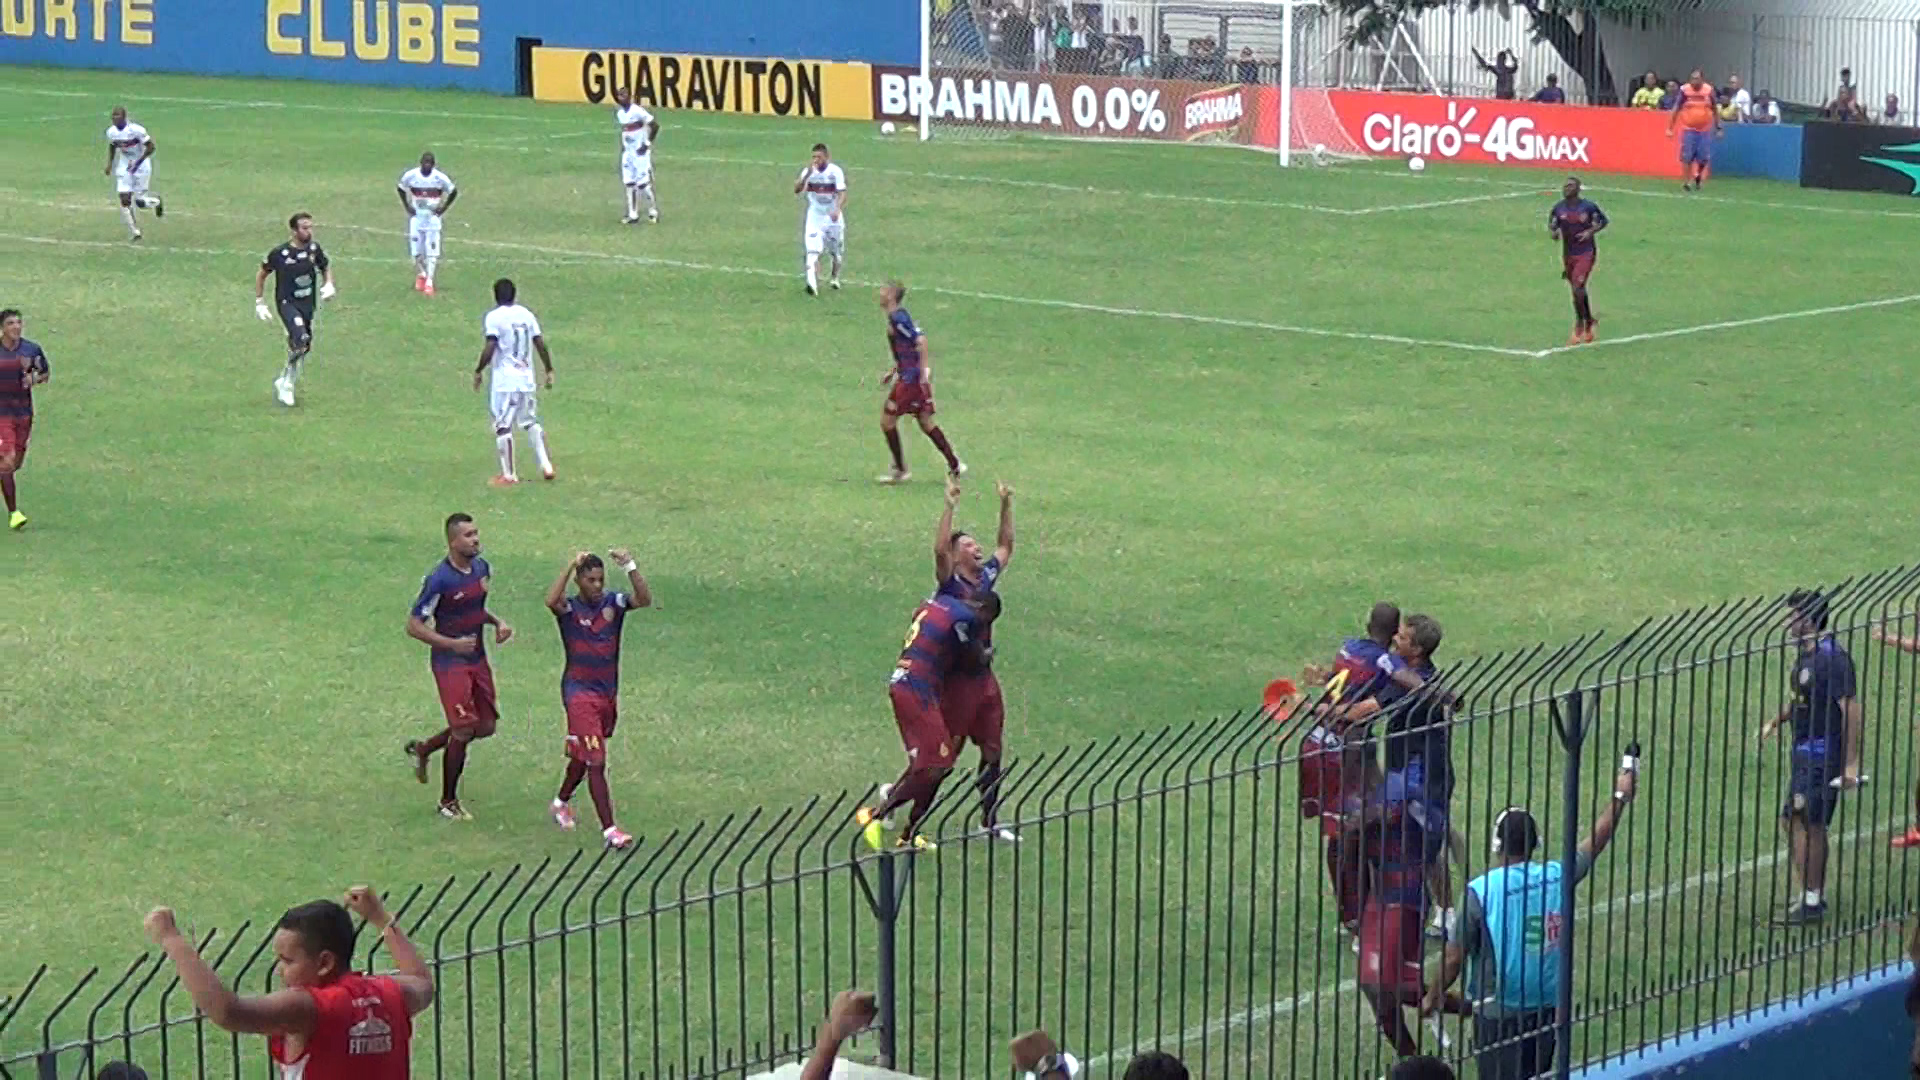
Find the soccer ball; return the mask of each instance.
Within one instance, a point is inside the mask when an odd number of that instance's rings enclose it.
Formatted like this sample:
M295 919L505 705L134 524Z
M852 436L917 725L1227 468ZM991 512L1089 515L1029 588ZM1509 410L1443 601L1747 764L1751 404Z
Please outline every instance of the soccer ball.
M883 136L890 136L894 135L896 131L896 127L894 123L890 121L886 121L881 124L880 131Z
M1409 158L1407 163L1410 171L1417 172L1423 171L1426 166L1426 162L1422 156L1416 155Z

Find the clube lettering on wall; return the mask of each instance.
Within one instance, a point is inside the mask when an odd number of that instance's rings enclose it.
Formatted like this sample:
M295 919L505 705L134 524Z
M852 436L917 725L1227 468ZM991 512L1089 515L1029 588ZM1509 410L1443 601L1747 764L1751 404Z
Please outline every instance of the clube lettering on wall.
M266 45L269 52L277 55L356 60L373 63L393 62L474 67L480 66L481 10L478 4L430 3L415 0L266 0ZM1 7L14 0L0 0Z
M154 40L154 19L153 0L0 0L0 37L42 37L72 41L85 39L100 43L114 42L122 45L151 46Z

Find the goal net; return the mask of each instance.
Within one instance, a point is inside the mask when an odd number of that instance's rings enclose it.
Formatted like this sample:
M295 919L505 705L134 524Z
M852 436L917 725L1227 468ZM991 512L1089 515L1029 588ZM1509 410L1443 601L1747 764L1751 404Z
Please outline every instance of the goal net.
M1314 0L1018 0L996 4L965 0L922 0L922 60L919 69L882 68L876 81L880 116L917 126L922 138L1026 135L1232 145L1276 153L1282 163L1351 161L1367 155L1335 111L1328 92L1343 86L1403 86L1402 70L1423 70L1415 41L1400 29L1393 44L1346 45L1343 19Z

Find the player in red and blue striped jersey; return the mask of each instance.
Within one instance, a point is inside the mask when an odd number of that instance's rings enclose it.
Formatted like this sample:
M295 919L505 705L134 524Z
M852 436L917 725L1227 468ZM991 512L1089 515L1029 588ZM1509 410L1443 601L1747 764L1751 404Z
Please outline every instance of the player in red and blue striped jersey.
M883 407L881 424L892 462L889 473L878 479L885 484L904 483L911 478L897 429L899 416L912 414L920 428L945 458L950 477L964 476L966 469L936 422L932 386L932 374L927 337L902 305L906 289L900 282L892 282L880 289L880 302L887 315L889 344L894 366L879 379L882 387L892 386Z
M992 666L994 650L990 625L978 634L975 648L962 655L947 679L942 697L943 715L955 742L970 740L981 752L974 783L980 799L983 831L992 838L1009 843L1019 842L1018 834L996 820L1003 751L1005 708L1000 685ZM999 500L999 520L995 547L990 557L971 534L953 527L954 514L961 491L957 480L948 478L945 505L935 532L935 571L937 594L977 603L996 591L999 579L1013 556L1014 532L1012 509L1013 489L1004 483L995 484Z
M25 461L33 421L33 387L49 381L50 369L46 355L39 345L23 337L23 317L17 309L0 310L0 489L9 518L8 527L16 531L25 528L28 519L18 508L15 474Z
M406 633L430 647L430 662L448 726L425 742L411 741L404 746L418 781L425 784L430 756L444 749L440 815L453 820L472 820L458 799L458 785L465 766L469 743L493 735L498 717L495 689L481 634L488 625L494 626L496 644L505 644L513 634L512 628L487 610L491 566L480 555L479 531L470 515L457 512L445 520L448 555L428 573L408 616Z
M900 779L882 789L883 803L876 808L862 807L856 813L856 821L867 829L867 842L879 848L892 810L912 805L897 844L909 849L930 850L934 845L916 832L957 757L958 741L948 729L940 697L950 674L966 652L977 648L979 636L989 630L1000 609L998 593L989 592L973 603L940 594L920 605L909 628L903 648L889 680L889 697L908 760Z
M1563 199L1550 207L1548 225L1549 237L1559 240L1563 247L1563 277L1569 284L1575 316L1575 323L1568 345L1593 342L1597 320L1593 314L1587 287L1597 254L1596 234L1608 226L1609 220L1599 206L1583 197L1581 181L1576 177L1569 177L1563 187Z
M575 555L547 592L546 605L556 618L566 658L561 690L567 725L566 753L569 760L563 781L549 811L561 829L570 831L576 823L568 803L582 780L586 780L606 845L620 850L629 846L633 838L617 827L606 774L606 743L616 727L620 646L627 611L652 605L651 590L628 551L613 548L608 557L626 573L631 592L606 591L606 566L597 555L584 551ZM577 587L577 593L569 598L567 588L570 579Z

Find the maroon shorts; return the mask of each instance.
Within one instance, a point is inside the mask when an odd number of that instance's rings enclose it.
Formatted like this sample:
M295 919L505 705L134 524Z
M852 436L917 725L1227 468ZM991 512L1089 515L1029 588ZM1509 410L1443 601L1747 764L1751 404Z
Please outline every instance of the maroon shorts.
M434 677L448 725L457 733L463 733L470 738L484 738L494 733L498 717L494 683L490 666L486 661L474 663L462 663L434 669Z
M957 756L957 740L949 733L938 698L902 683L890 684L889 693L895 718L909 759L909 768L951 768Z
M888 416L932 416L935 412L934 400L929 386L926 382L906 383L896 381L883 408Z
M971 741L986 759L997 759L1002 755L1005 709L1001 689L996 676L990 669L980 675L951 677L944 685L941 700L941 711L956 747L962 741Z
M16 468L25 461L32 425L32 416L25 417L0 417L0 458L12 458Z
M615 697L594 693L577 693L564 698L567 726L566 751L569 758L589 766L600 766L606 763L606 740L613 736L617 719L617 706Z
M1424 950L1423 915L1418 908L1400 905L1386 905L1370 899L1360 914L1358 935L1359 965L1357 980L1360 986L1378 991L1393 992L1417 998L1423 991L1421 963Z
M1563 276L1574 288L1581 288L1585 286L1592 271L1595 260L1595 253L1589 252L1584 254L1563 256Z

